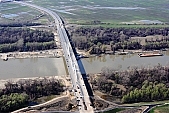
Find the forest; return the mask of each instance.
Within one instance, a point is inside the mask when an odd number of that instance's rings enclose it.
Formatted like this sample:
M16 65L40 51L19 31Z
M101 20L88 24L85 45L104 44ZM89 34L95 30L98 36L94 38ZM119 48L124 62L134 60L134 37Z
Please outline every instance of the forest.
M51 32L39 30L34 30L27 28L15 28L5 27L1 27L0 30L0 52L4 53L4 52L23 51L30 51L43 50L52 49L56 47L56 45L54 41L54 34Z
M5 84L5 88L1 89L0 90L0 112L10 112L27 106L33 101L40 97L45 96L54 95L58 95L62 92L64 91L64 86L62 82L54 78L50 79L42 78L44 79L38 80L30 80L32 79L26 80L21 80L15 83L9 81Z
M69 30L68 29L71 38L74 43L74 46L78 48L79 49L88 51L91 54L98 54L105 53L108 45L110 47L112 51L114 51L120 49L136 50L134 49L150 50L168 48L169 46L169 28L165 27L167 28L114 28L94 27L79 27L77 28L68 28ZM141 40L132 40L131 37L139 37L154 36L156 35L160 35L163 37L161 38L150 39L150 40L145 39L145 44L141 44Z
M92 78L90 79L94 90L98 90L102 92L115 97L120 98L122 103L127 103L142 102L160 100L165 100L169 99L169 66L161 66L159 63L158 65L150 68L144 67L140 68L136 67L131 67L127 70L123 71L119 71L109 68L103 68L101 74L97 76L99 77ZM123 89L122 87L123 85Z

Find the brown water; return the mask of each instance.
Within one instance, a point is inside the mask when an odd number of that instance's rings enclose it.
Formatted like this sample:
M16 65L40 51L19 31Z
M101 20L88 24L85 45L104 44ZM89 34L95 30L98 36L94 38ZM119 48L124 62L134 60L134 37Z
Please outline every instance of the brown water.
M104 55L101 57L98 56L84 59L82 60L84 67L86 71L86 73L97 73L101 72L102 68L106 67L115 69L120 70L124 70L130 67L136 66L140 67L143 66L148 68L155 65L158 65L159 62L161 65L165 65L169 64L169 50L168 52L164 52L164 56L148 57L138 57L138 55L137 54L121 55Z
M65 69L64 63L63 62L63 58L31 58L29 59L10 59L7 61L0 60L0 79L17 78L33 77L52 76L57 76L64 75L66 74ZM121 55L104 55L101 57L97 57L99 56L88 58L82 59L82 62L86 71L86 73L97 73L101 72L101 69L105 67L109 67L111 68L123 70L128 68L130 66L142 66L149 67L155 65L156 65L159 63L163 65L165 65L169 64L169 50L168 52L164 52L164 56L150 57L138 57L137 54Z
M65 75L65 68L63 62L63 58L32 58L28 59L10 59L7 61L0 60L0 79L17 78L33 77L50 76Z

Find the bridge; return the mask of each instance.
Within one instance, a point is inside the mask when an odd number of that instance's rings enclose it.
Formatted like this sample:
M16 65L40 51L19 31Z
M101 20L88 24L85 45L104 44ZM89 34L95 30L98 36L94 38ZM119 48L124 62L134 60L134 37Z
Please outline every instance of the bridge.
M56 28L57 26L57 31L60 39L61 45L63 49L64 56L66 61L67 68L70 76L73 88L74 94L76 96L77 104L78 108L80 113L94 113L94 112L87 89L83 79L83 77L80 71L80 69L75 55L72 47L69 40L66 30L64 26L64 24L62 20L59 16L59 15L52 11L48 9L35 5L24 2L16 1L13 2L17 3L31 7L49 14L54 20Z

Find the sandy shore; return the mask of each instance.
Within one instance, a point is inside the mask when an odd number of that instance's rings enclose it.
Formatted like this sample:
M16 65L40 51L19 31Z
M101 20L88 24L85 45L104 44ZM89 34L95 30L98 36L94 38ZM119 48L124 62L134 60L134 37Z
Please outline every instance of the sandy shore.
M38 51L34 52L14 52L4 53L0 53L0 58L3 59L4 59L4 56L8 58L9 59L18 59L33 58L59 58L63 56L63 50L61 49L55 49L51 50ZM77 48L77 53L78 53L83 56L89 56L87 57L91 56L95 56L94 54L90 54L87 52L83 50L78 50ZM141 49L139 50L125 50L126 53L134 53L149 52L154 52L152 51L142 51ZM122 50L118 50L120 51L116 51L117 54L122 52Z
M14 59L15 57L15 59L30 58L34 57L37 58L53 57L54 57L58 58L62 56L63 56L63 54L62 49L55 49L51 50L47 50L34 52L14 52L4 53L0 53L0 56L2 60L4 55L5 55L10 59Z

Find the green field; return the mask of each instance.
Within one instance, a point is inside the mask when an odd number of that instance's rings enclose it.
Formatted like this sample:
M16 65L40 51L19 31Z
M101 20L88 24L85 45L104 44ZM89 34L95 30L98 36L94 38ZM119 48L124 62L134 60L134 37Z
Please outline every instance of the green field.
M114 25L116 23L126 22L139 23L143 23L139 21L141 20L151 20L149 21L157 20L161 22L168 23L169 21L169 9L168 11L169 5L169 0L165 0L161 1L157 0L148 0L150 1L144 0L97 0L33 0L33 4L34 3L38 5L43 6L59 13L63 17L70 23L81 23L90 21L95 20L99 20L103 22L110 23Z
M146 27L159 27L164 26L160 24L162 23L166 23L165 27L169 27L169 0L165 0L161 1L157 0L153 0L149 1L145 0L117 0L119 1L113 0L32 0L32 3L28 0L24 0L30 2L30 3L38 5L47 8L56 12L68 23L77 24L85 24L97 20L105 24L98 24L99 26L108 27L140 27L140 25L147 24L151 24L158 23L158 25L143 25ZM37 15L41 13L39 12L26 6L22 6L12 3L8 2L10 3L0 3L0 23L3 22L14 22L22 20L29 20L33 18ZM38 21L43 23L47 25L49 17L43 17L43 18ZM133 24L131 25L127 26L129 25L127 24ZM142 21L142 20L146 20L147 21ZM5 18L3 17L6 16Z
M156 104L160 104L169 103L169 100L163 100L165 101L161 101L147 102L142 102L130 104L122 104L125 106L140 106L147 105Z
M30 8L26 6L22 6L18 4L15 4L11 2L7 2L5 3L0 3L0 24L9 23L24 22L30 21L34 19L37 16L41 14L42 13L34 9ZM43 16L40 22L45 23L46 23L47 19L48 20L46 16ZM37 19L35 22L37 21L38 23Z
M149 113L168 113L169 111L169 104L166 105L157 107L156 107L152 109Z

